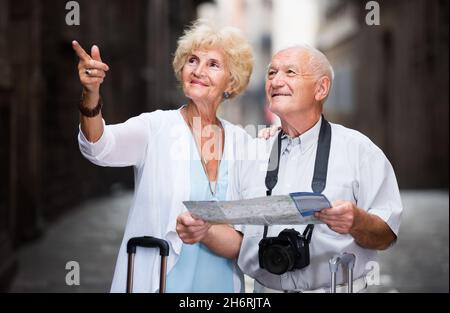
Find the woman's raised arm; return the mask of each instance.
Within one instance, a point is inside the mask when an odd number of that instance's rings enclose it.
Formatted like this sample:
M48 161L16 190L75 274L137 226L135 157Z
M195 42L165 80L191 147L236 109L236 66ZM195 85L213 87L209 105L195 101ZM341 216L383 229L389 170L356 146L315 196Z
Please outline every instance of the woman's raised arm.
M104 126L101 112L102 104L100 94L100 87L109 69L108 65L102 62L99 49L95 44L91 50L91 56L77 42L73 41L72 46L79 58L78 69L79 77L83 88L82 95L80 102L80 126L79 143L82 154L93 163L102 166L130 166L139 164L143 159L147 146L149 131L149 120L143 116L138 116L130 119L125 122L120 124Z
M80 104L80 119L81 129L86 138L91 142L97 142L103 133L103 124L101 110L100 85L102 84L107 72L109 69L108 65L102 62L99 49L98 47L94 45L91 50L91 55L87 54L77 41L73 41L72 46L79 58L78 68L79 78L83 87L82 96Z

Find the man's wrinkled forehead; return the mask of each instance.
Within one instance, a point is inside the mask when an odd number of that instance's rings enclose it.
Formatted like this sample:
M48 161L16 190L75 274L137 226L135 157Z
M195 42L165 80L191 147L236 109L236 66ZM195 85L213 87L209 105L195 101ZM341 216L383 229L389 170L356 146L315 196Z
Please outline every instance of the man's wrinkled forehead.
M274 55L269 66L269 68L273 67L277 68L284 67L294 67L306 70L309 59L309 55L307 51L303 49L299 48L289 48L284 50L280 51Z

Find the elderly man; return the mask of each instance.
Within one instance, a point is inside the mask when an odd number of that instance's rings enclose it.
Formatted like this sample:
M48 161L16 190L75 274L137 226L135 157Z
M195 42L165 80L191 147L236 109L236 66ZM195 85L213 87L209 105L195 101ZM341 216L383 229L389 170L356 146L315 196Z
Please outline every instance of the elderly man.
M318 192L324 194L331 202L331 207L316 213L316 217L324 223L314 227L282 225L268 227L248 225L242 229L243 239L233 234L219 236L213 227L203 226L204 232L200 236L203 221L188 221L177 228L184 238L190 238L189 227L196 227L196 236L212 245L222 246L226 244L225 240L242 240L238 263L243 272L255 279L255 290L261 292L271 288L279 291L326 292L330 290L330 278L329 259L335 255L345 252L356 255L353 289L357 293L367 286L366 275L370 267L370 261L376 260L377 250L387 249L397 240L402 208L398 187L393 168L381 150L365 136L358 132L326 121L322 114L323 106L329 94L334 76L332 67L326 57L319 51L308 46L297 46L280 51L273 57L267 73L266 94L270 110L281 118L281 129L278 134L263 144L272 147L271 153L257 161L245 160L238 163L236 188L233 192L236 199L251 198L267 195L283 195L295 192ZM311 239L309 247L309 263L286 270L281 267L284 252L274 253L272 265L275 269L269 270L261 262L259 255L260 243L263 238L277 237L283 230L293 228L301 235L307 227ZM337 276L338 292L345 290L344 276L341 271ZM179 220L187 221L187 216ZM252 143L261 145L261 141Z

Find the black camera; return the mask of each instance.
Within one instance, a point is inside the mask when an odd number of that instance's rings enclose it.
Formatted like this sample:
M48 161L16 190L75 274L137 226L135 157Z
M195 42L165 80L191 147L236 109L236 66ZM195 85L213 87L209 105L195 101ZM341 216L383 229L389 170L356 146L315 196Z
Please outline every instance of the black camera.
M310 264L309 244L314 226L315 225L309 224L302 235L294 229L285 229L276 237L263 238L259 243L259 250L258 254L260 267L274 274L280 275L286 272L304 268Z

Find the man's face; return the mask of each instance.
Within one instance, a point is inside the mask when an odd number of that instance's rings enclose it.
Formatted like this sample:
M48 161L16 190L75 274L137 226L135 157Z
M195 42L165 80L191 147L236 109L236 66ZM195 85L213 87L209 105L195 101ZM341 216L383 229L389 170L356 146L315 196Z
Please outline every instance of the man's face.
M273 57L267 73L265 88L269 109L274 113L281 117L294 113L299 113L303 111L314 109L316 104L315 97L316 82L309 65L309 57L307 52L298 48L291 48L278 53Z

